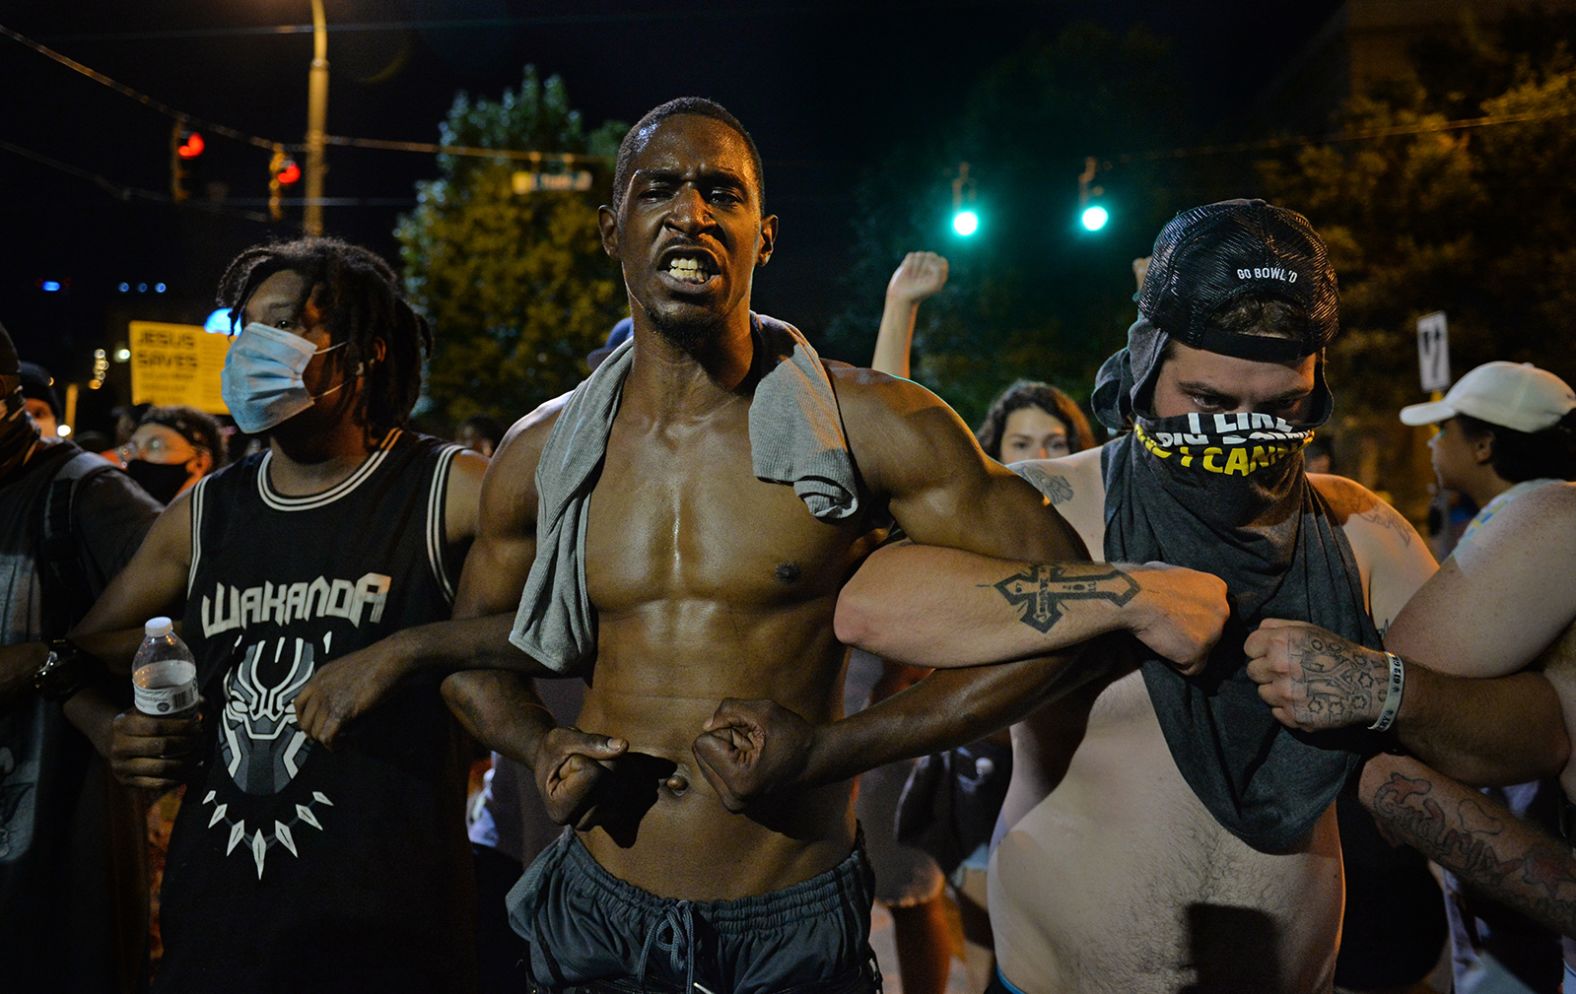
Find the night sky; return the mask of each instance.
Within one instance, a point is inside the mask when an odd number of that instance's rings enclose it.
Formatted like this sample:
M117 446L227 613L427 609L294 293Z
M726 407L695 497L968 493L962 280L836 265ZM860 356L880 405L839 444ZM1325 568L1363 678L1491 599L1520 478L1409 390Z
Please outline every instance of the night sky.
M560 6L499 0L326 0L330 29L329 134L431 142L458 89L489 97L518 82L524 64L564 77L571 99L591 126L609 118L630 122L663 99L691 93L724 102L752 130L764 154L770 209L783 219L774 265L757 280L757 305L815 331L857 291L879 298L882 287L849 288L842 277L850 265L850 219L857 180L895 139L929 127L959 106L979 72L1032 37L1051 38L1072 19L1092 19L1119 31L1138 24L1176 41L1190 108L1202 141L1249 134L1254 99L1285 61L1305 45L1337 4L1109 2L1085 6L1042 3L767 3L664 4L591 0ZM224 263L245 245L293 232L298 208L279 226L248 220L234 212L264 210L267 154L208 132L202 179L228 183L227 213L117 196L96 182L39 163L13 148L0 148L0 222L4 228L0 315L26 357L37 356L66 378L86 379L92 348L112 346L129 318L201 322ZM182 111L266 138L299 142L304 131L311 38L306 0L150 0L137 3L26 3L4 7L0 23ZM168 193L169 119L0 37L0 140L123 187ZM325 210L327 230L394 256L393 218L412 202L414 181L435 174L428 155L330 148L326 195L366 199L367 204ZM70 281L64 293L40 293L41 279ZM148 295L118 293L120 282L150 284ZM1134 134L1130 148L1146 148L1145 135ZM1072 186L1073 175L1047 179Z

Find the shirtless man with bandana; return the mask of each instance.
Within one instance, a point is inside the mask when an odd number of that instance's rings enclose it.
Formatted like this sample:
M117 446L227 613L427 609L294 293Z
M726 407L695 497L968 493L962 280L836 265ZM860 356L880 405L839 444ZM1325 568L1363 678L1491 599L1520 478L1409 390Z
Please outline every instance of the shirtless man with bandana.
M1225 579L1234 602L1226 633L1199 677L1185 677L1143 652L1111 651L1107 674L1013 727L1014 771L991 864L989 894L998 961L997 990L1030 992L1327 991L1331 986L1341 922L1342 875L1333 797L1358 760L1358 751L1308 748L1273 721L1244 671L1243 636L1264 616L1304 616L1377 648L1380 633L1435 568L1423 544L1403 518L1352 480L1304 474L1299 449L1331 414L1321 355L1338 328L1337 285L1322 242L1303 216L1259 201L1231 201L1186 211L1158 237L1128 343L1101 371L1093 404L1103 423L1132 432L1098 449L1019 467L1052 500L1089 549L1116 561L1151 558L1213 572ZM877 551L841 595L837 627L844 640L891 659L931 666L1016 658L1055 635L1056 612L1030 611L1017 593L1036 584L1055 602L1078 590L1055 566L910 546Z

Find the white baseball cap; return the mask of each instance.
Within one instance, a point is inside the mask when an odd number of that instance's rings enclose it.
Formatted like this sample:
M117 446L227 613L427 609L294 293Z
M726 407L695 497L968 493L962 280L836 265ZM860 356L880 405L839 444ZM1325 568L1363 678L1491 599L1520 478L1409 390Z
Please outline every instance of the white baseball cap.
M1527 363L1495 361L1477 367L1464 375L1453 385L1442 400L1403 407L1399 414L1400 420L1410 426L1434 424L1459 415L1466 415L1494 425L1528 433L1550 429L1576 407L1576 392L1558 376Z

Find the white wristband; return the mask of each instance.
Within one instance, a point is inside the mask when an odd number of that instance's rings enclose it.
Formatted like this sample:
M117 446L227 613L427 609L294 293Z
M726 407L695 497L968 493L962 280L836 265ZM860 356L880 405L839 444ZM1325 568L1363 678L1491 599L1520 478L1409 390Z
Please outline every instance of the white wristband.
M1384 732L1390 729L1398 714L1401 704L1405 682L1404 663L1401 657L1392 652L1385 651L1389 666L1389 677L1384 700L1380 714L1373 724L1369 726L1369 731Z

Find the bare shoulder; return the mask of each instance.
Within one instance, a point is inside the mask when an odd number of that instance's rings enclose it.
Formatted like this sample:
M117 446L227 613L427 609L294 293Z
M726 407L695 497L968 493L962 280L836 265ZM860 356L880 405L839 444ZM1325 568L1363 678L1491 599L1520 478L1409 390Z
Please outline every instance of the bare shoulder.
M1060 514L1079 534L1093 557L1100 558L1104 537L1104 500L1105 488L1101 460L1102 445L1067 456L1048 460L1030 460L1011 464L1009 468L1032 485L1047 498Z
M930 390L910 380L874 370L827 360L824 364L846 418L850 413L862 420L869 418L879 422L918 408L938 406L945 407L945 403Z
M1308 480L1328 503L1337 522L1354 542L1361 540L1366 547L1377 541L1384 545L1397 544L1403 549L1422 542L1412 525L1397 510L1375 493L1356 481L1332 474L1309 473Z
M948 471L985 462L971 431L945 402L927 388L911 381L868 369L828 363L827 369L835 391L848 441L861 475L876 494L904 493L925 478L946 478Z
M533 476L542 451L569 397L566 393L543 404L518 420L508 429L490 461L489 473L514 477L523 472Z
M463 449L455 454L451 466L451 486L457 485L463 488L479 488L482 479L489 465L489 458L471 449Z
M1503 530L1520 530L1534 525L1552 535L1559 534L1569 537L1576 534L1571 525L1576 522L1576 482L1553 481L1544 485L1533 488L1513 500L1485 526L1486 530L1494 527L1497 522L1504 522Z
M1309 482L1326 500L1336 521L1341 527L1352 549L1369 603L1370 614L1381 633L1387 630L1406 604L1438 568L1431 552L1408 520L1378 495L1354 480L1330 474L1309 474Z
M462 450L454 455L448 476L444 504L444 522L447 540L452 543L465 541L475 536L481 491L489 461L485 456L470 450Z
M1459 549L1454 558L1462 570L1498 569L1497 561L1507 560L1528 571L1544 571L1547 576L1567 571L1576 555L1576 483L1553 482L1532 489L1514 499L1484 523L1474 542Z
M543 404L511 426L495 451L485 471L480 497L482 519L478 527L485 531L496 530L513 531L535 520L537 497L535 474L544 447L568 398L566 394Z

